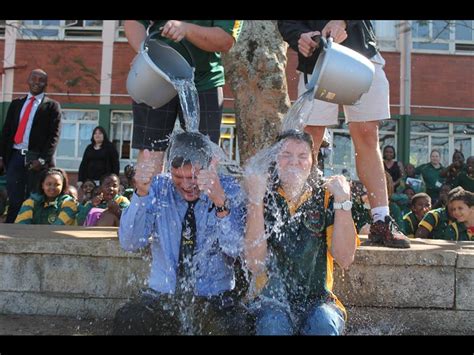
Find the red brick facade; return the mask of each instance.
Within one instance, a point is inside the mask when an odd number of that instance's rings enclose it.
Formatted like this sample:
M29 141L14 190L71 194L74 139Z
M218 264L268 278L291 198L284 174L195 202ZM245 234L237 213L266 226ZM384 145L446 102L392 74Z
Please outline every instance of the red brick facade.
M63 103L99 104L102 51L102 42L66 41L18 40L16 44L16 65L27 64L24 69L15 69L14 92L25 91L27 77L31 70L40 67L49 73L49 93L68 93L72 95L54 97ZM474 56L430 54L414 54L412 56L412 105L456 107L470 108L474 107ZM126 95L125 82L134 54L127 42L116 42L114 46L112 78L112 94ZM390 96L393 114L398 114L400 82L400 54L395 52L383 52L386 62L385 70L390 84ZM296 53L290 49L288 53L287 78L290 99L294 101L297 97L297 78L295 70L297 59ZM453 117L469 117L471 111L417 108L412 108L412 115ZM226 99L225 107L232 109L232 93L227 85L223 88ZM130 104L129 97L112 97L111 104ZM95 94L95 96L73 96L77 93L84 94ZM0 52L4 51L4 41L0 41Z

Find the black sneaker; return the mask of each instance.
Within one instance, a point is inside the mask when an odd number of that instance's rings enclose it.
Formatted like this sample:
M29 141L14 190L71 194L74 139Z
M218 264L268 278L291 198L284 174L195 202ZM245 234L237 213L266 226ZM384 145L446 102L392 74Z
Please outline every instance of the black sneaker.
M372 223L368 237L370 242L373 244L378 244L394 248L410 248L410 242L408 238L399 230L397 225L391 216L386 216L384 221L379 221Z

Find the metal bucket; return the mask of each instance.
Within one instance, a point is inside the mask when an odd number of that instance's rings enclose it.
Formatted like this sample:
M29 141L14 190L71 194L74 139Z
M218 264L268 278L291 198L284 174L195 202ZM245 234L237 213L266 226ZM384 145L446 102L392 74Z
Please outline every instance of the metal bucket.
M365 57L359 53L349 48L333 42L333 38L326 39L321 36L321 41L322 49L314 68L311 79L307 86L307 90L314 90L314 98L317 99L337 104L348 105L356 104L360 99L362 95L368 91L372 83L375 69L373 64Z
M150 38L157 32L149 34L141 46L141 49L134 59L128 75L126 85L129 95L138 103L144 103L154 108L160 107L168 103L171 99L177 95L177 91L173 85L170 78L177 79L193 79L194 75L194 69L181 54L164 42L157 39Z

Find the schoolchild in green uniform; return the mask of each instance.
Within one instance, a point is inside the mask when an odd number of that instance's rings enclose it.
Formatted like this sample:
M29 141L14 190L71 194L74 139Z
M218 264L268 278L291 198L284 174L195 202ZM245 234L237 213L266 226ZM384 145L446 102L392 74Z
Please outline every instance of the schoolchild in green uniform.
M66 194L68 187L68 180L65 172L56 168L51 168L44 171L41 176L39 183L41 188L39 193L32 193L28 199L24 201L14 223L25 224L40 224L63 225L74 225L77 212L77 202L70 196Z

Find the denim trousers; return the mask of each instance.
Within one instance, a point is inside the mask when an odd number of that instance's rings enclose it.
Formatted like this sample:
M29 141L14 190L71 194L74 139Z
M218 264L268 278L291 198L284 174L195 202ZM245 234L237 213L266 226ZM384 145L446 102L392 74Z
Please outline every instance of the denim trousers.
M303 313L297 316L290 314L289 307L279 304L265 302L260 305L260 309L256 313L256 335L340 335L343 333L345 322L343 314L341 310L337 308L334 302L320 303L310 307Z

